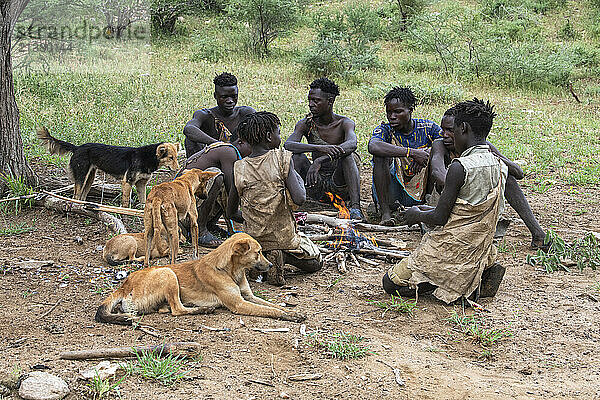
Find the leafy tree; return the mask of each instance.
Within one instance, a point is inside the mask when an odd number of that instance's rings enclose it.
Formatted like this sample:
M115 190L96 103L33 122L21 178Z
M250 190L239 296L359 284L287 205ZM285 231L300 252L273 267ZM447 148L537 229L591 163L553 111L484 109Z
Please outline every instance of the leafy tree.
M262 57L267 56L270 52L270 45L276 38L288 33L297 21L299 12L299 5L297 0L232 0L229 5L228 9L228 13L232 16L248 24L251 36L253 50Z

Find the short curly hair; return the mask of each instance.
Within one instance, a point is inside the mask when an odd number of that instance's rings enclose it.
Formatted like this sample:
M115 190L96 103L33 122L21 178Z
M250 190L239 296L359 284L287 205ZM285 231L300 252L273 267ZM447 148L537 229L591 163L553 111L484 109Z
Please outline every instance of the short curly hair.
M219 87L223 87L236 86L238 82L236 77L232 74L227 72L224 72L214 77L213 81L214 85Z
M390 102L394 99L396 99L400 102L407 106L412 110L413 110L417 102L415 95L409 87L400 87L396 86L391 89L386 95L384 99L384 104L388 104Z
M340 94L338 85L333 81L327 78L323 77L315 80L309 85L310 89L319 89L324 92L334 97L336 97Z
M270 112L260 111L261 112L252 113L245 116L239 124L237 129L238 137L251 145L255 145L267 141L267 134L276 131L274 130L282 124L276 114Z
M494 106L491 105L489 101L485 102L482 100L475 98L473 100L462 102L454 106L454 111L455 125L459 125L465 122L469 123L473 131L475 137L479 139L486 139L491 129L493 121L493 118L497 116L493 110Z

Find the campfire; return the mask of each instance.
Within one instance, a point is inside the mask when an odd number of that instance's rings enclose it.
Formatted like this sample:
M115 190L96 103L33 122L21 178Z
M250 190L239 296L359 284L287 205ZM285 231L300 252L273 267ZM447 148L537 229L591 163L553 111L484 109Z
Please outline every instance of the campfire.
M332 204L337 210L337 217L318 214L308 214L302 218L306 223L304 230L309 231L327 232L326 234L308 235L311 240L322 243L321 251L326 254L324 261L335 261L339 272L347 273L346 259L350 257L356 266L360 267L359 260L372 266L380 264L371 258L383 258L387 260L407 257L410 252L399 250L404 247L402 241L392 241L385 239L380 239L363 234L359 230L382 232L395 232L412 230L408 227L390 227L368 224L358 221L351 220L349 211L341 197L328 192L326 194ZM327 225L324 228L321 224Z

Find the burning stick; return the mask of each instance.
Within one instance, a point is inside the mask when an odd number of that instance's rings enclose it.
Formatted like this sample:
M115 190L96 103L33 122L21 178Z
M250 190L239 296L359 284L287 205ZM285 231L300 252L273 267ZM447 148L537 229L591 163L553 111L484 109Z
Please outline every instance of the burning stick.
M337 241L341 239L343 240L339 234L327 234L325 235L307 235L309 239L314 242L317 241ZM377 246L381 246L392 247L398 248L398 246L391 241L387 240L377 239L370 239L375 241Z
M337 266L339 273L344 274L348 272L346 266L346 253L344 252L338 252L335 257L337 264Z

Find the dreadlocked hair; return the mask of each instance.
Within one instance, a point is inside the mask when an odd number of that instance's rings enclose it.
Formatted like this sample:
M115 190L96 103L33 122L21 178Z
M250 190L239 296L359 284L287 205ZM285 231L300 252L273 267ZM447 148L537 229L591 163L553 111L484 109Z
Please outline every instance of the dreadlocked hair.
M494 106L491 105L489 101L485 102L476 98L472 100L459 103L453 107L454 109L455 125L459 125L466 121L470 125L476 138L481 139L487 138L493 123L493 119L496 115L493 111Z
M242 119L238 126L238 135L240 139L247 142L251 145L255 145L267 141L267 134L272 133L282 124L279 119L275 114L270 112L262 111L250 114Z
M454 117L456 112L454 105L453 107L452 107L448 109L444 112L443 117Z
M226 72L224 72L214 77L213 81L214 85L219 87L223 87L236 86L238 82L237 83L237 79L233 74Z
M388 104L390 102L394 99L396 99L401 103L407 106L412 110L413 110L417 102L415 95L409 87L399 87L395 86L386 95L384 99L384 104Z
M338 85L334 82L327 78L323 77L315 80L309 85L310 89L319 89L324 92L329 94L334 97L336 97L340 94Z

